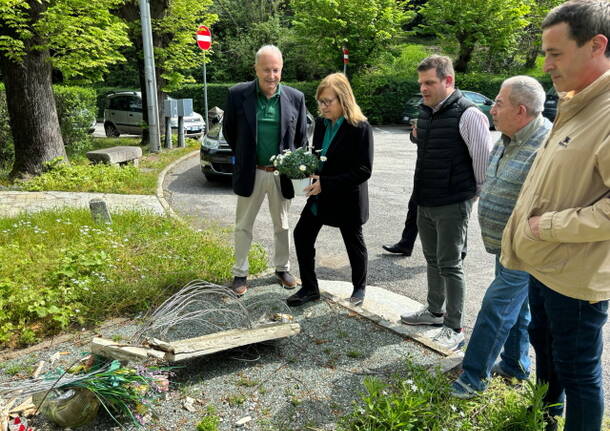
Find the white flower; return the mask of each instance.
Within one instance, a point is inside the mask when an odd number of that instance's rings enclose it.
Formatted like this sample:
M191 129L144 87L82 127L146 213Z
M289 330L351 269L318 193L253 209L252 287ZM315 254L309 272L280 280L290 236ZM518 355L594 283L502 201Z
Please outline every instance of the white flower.
M321 155L320 160L323 162L327 161L327 157L326 156L322 156Z
M454 405L450 405L451 408L454 412L457 411L457 407Z
M274 160L276 157L276 155L274 155L270 157L270 161L274 161Z
M274 175L279 176L277 175L281 175L280 174L278 170L274 170Z
M303 172L306 171L306 166L304 165L300 165L299 168L299 170Z
M273 162L273 166L277 166L278 162L279 161L275 160Z

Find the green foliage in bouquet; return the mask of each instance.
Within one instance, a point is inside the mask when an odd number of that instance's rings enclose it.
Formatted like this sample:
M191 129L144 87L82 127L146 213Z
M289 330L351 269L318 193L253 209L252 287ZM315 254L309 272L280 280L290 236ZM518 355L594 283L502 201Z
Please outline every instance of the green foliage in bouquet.
M291 179L302 179L316 173L320 166L320 161L317 156L312 153L311 149L305 147L301 147L293 151L286 151L276 156L272 156L271 160L276 170L273 172L277 175L282 174Z

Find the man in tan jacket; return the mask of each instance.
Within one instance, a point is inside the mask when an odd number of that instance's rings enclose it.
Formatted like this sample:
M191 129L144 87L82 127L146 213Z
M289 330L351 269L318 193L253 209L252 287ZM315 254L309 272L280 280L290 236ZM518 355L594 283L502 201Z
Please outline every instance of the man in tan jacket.
M565 431L597 431L601 429L604 405L601 361L602 349L602 330L607 318L608 300L610 296L610 45L610 3L606 0L568 1L552 10L542 23L542 47L545 54L544 69L551 77L561 97L558 114L548 139L540 148L503 234L501 263L507 268L526 271L531 274L529 298L532 317L529 327L530 340L536 352L537 380L550 384L545 400L547 405L560 404L549 408L550 419L547 429L556 429L552 416L561 414L566 399L566 414Z

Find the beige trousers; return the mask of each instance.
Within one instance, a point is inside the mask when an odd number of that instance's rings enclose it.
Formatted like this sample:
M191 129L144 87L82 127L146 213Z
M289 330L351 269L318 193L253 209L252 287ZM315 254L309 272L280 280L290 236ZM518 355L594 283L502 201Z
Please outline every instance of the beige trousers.
M273 263L276 271L289 271L289 255L290 241L288 219L288 212L291 200L283 198L281 193L279 176L256 168L254 188L252 194L248 197L238 196L236 211L235 242L235 264L233 268L233 275L240 277L247 276L249 267L248 260L248 254L252 240L253 225L265 197L267 195L274 231L274 248Z

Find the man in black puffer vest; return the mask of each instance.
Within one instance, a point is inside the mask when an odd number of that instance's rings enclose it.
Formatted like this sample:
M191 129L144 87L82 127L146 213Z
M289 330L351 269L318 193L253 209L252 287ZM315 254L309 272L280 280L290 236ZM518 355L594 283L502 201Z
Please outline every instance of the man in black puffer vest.
M416 130L411 134L418 146L414 183L414 197L418 205L417 224L427 265L428 290L427 307L423 310L402 315L401 320L404 324L443 326L433 340L448 350L455 350L463 345L462 316L465 286L461 255L466 238L468 221L473 204L485 179L485 173L491 148L491 139L487 117L462 95L454 86L454 72L452 63L449 57L434 55L423 60L418 67L418 80L423 98Z

